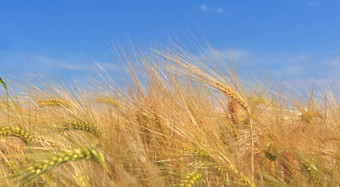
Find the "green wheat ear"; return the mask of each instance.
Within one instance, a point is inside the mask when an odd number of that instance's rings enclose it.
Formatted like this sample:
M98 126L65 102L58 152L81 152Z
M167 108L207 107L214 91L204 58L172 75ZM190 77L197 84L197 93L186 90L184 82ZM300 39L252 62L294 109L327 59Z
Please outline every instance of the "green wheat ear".
M6 84L0 76L0 83L2 87L6 90L7 90L7 85Z
M64 163L81 160L91 160L100 164L103 168L107 168L105 161L105 159L101 152L98 152L96 149L92 148L82 148L78 149L74 149L71 151L65 151L54 154L53 154L49 157L47 159L41 160L32 164L32 165L21 171L17 174L12 177L17 177L21 178L20 186L24 185L29 182L35 179L46 172Z
M189 186L189 187L197 185L197 184L201 179L202 181L202 173L198 172L193 172L189 174L188 174L181 182L178 186L179 187L185 187Z
M67 130L74 129L72 130L77 130L86 131L93 134L98 137L100 137L102 134L101 130L95 125L93 124L91 125L83 121L73 121L70 123L66 123L64 128L61 129Z
M31 144L33 139L30 133L29 132L22 129L18 127L0 127L0 137L3 136L12 136L20 138L27 144Z

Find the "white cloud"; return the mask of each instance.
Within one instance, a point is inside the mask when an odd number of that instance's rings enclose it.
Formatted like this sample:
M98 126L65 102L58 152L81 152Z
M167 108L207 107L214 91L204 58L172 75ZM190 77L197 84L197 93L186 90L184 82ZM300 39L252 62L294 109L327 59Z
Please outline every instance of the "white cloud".
M224 13L224 9L220 7L209 7L205 4L201 4L203 5L200 5L200 10L204 12L215 13L220 14Z
M254 76L259 79L264 78L271 77L273 81L278 80L285 80L295 86L299 84L299 87L307 87L314 82L318 84L330 85L340 79L340 58L337 52L317 53L298 53L294 54L286 53L264 54L255 53L253 52L240 49L235 50L230 48L225 49L218 49L213 51L216 55L224 60L227 64L235 62L237 69L241 76Z
M318 6L321 5L317 2L313 1L309 1L306 3L310 6Z
M60 59L48 57L41 55L34 55L31 57L31 61L35 62L48 67L48 68L65 70L78 71L86 71L90 70L90 67L88 61L90 60L85 60L79 57L78 58L74 57L72 57L65 59Z
M200 7L201 10L205 12L208 11L207 6L204 4L203 3Z
M216 12L219 14L221 14L225 11L221 8L217 8Z
M91 65L97 63L101 65L105 70L110 71L117 71L118 69L116 65L107 61L97 61L86 56L82 54L64 57L53 57L45 55L30 54L26 54L18 52L11 51L7 52L0 51L0 69L6 68L16 70L20 69L28 71L35 69L45 70L76 71L91 71Z
M112 62L102 62L96 61L92 59L85 59L81 57L71 57L67 59L58 59L48 58L44 56L36 56L32 57L32 60L40 63L47 66L47 67L57 69L71 71L91 71L94 64L97 64L101 66L105 71L109 72L118 71L119 69L117 65Z
M60 68L65 70L80 71L86 71L90 70L90 67L86 66L88 65L73 64L61 62L60 62L54 67Z
M323 61L322 62L324 65L335 66L333 67L338 66L340 65L340 58L332 58L330 59L326 59Z

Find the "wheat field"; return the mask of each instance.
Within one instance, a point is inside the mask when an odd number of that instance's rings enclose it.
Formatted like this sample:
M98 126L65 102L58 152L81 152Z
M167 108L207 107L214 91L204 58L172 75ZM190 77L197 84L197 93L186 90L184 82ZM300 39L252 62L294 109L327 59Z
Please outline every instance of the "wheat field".
M340 137L339 132L340 114L337 96L329 88L305 90L309 94L289 93L273 84L241 78L229 63L222 63L222 59L210 49L202 49L198 55L179 47L154 49L149 53L131 50L127 52L117 50L116 60L123 63L122 68L127 75L121 78L123 84L118 84L98 65L95 70L96 74L92 82L80 83L62 82L44 77L36 78L23 77L14 84L2 75L0 97L0 157L1 161L0 174L0 186L336 186L340 185L339 163Z

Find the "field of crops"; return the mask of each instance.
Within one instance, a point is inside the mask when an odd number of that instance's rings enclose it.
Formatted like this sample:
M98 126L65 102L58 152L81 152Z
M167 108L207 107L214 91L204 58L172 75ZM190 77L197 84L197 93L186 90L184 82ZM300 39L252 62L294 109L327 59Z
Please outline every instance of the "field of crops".
M148 55L141 52L120 52L116 60L123 62L122 69L128 76L121 77L123 84L116 84L105 71L98 67L92 82L63 82L45 77L22 78L12 85L9 71L7 78L2 73L0 96L0 157L1 161L0 174L0 186L194 186L336 186L340 184L339 162L340 138L339 134L340 120L339 102L336 95L329 88L305 90L307 94L291 93L273 83L261 83L253 80L247 81L238 75L229 64L221 64L221 60L208 49L198 56L179 48L175 49L154 50Z

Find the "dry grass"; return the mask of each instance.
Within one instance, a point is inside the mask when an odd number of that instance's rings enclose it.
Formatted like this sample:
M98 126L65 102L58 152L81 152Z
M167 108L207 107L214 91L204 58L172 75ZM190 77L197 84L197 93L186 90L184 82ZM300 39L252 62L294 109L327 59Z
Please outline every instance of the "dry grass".
M219 62L219 57L208 51L202 51L201 56L196 56L180 48L155 51L150 56L140 52L125 53L120 50L116 60L124 62L128 75L123 86L117 86L105 72L98 69L98 78L93 85L75 85L67 86L60 82L32 80L24 79L22 85L11 85L1 79L0 110L0 133L1 137L0 156L2 166L0 170L0 186L22 185L27 186L336 186L340 185L339 162L339 127L340 121L339 102L330 90L312 90L307 97L296 98L298 94L288 95L286 92L256 83L245 83L224 64L225 70L211 67L212 62ZM19 89L21 94L15 94Z

